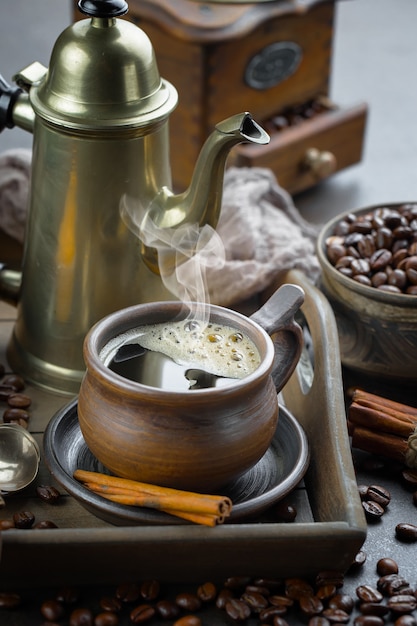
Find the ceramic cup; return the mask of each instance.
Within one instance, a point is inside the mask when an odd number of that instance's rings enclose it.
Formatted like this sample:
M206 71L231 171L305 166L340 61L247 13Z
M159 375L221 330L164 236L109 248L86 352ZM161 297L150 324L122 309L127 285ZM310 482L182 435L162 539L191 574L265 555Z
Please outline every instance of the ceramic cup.
M275 433L278 417L277 393L283 387L297 364L302 346L302 330L293 318L305 298L302 288L288 284L280 287L265 305L249 318L235 311L214 305L209 305L210 321L215 325L228 326L245 335L255 344L261 361L253 372L224 386L182 391L162 389L132 380L113 371L103 360L103 352L114 339L142 326L186 318L183 305L178 302L161 302L136 305L111 314L97 323L87 335L84 345L86 373L81 385L78 403L79 424L86 443L95 457L111 472L122 477L176 488L200 491L212 491L228 484L257 463L267 450Z

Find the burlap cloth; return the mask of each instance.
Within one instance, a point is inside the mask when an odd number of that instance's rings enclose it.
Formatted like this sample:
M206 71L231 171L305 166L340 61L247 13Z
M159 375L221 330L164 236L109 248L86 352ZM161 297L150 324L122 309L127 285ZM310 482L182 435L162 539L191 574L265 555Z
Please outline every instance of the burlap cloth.
M314 283L319 273L319 266L315 251L317 228L304 220L295 206L290 195L279 185L273 173L266 168L239 168L231 167L225 172L222 208L217 230L225 246L226 261L222 268L207 268L206 275L211 301L225 306L248 299L265 289L287 271L294 268L302 270ZM23 242L30 173L31 151L23 149L6 151L0 155L0 228L19 242Z

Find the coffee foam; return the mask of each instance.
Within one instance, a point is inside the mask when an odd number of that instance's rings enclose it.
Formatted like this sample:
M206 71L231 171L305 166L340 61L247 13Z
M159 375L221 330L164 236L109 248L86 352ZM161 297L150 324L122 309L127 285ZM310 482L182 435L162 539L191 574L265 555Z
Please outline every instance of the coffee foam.
M100 355L101 360L108 366L120 347L127 344L136 343L149 350L155 351L163 354L182 366L201 369L214 375L231 378L242 378L250 374L259 366L261 359L255 344L244 334L232 327L213 323L205 325L196 321L182 321L143 326L133 329L111 340L103 349Z

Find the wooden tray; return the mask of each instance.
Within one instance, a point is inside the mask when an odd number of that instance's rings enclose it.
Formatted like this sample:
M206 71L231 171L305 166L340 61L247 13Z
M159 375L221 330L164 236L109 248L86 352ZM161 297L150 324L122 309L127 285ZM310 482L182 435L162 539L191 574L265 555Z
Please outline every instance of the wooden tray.
M287 497L298 510L296 522L291 524L277 523L270 517L210 528L195 526L157 526L117 527L100 520L80 506L71 496L63 496L56 505L46 504L36 497L35 485L7 499L7 506L0 513L0 518L9 518L14 511L29 510L35 513L37 520L51 519L58 525L57 529L7 530L2 533L2 551L0 565L0 585L4 587L56 584L58 573L60 583L84 583L111 584L154 577L162 581L188 582L223 579L227 576L238 575L277 577L313 575L323 569L346 570L365 539L366 525L357 489L347 433L337 332L334 317L327 300L302 274L294 271L288 274L285 281L300 284L307 294L302 313L312 337L314 367L306 351L283 394L285 404L305 429L309 441L311 461L304 483ZM70 399L28 387L27 392L32 398L30 429L41 443L43 431L52 415ZM14 308L2 303L0 307L0 363L5 363L4 351L15 317ZM51 476L42 462L37 484L52 484Z

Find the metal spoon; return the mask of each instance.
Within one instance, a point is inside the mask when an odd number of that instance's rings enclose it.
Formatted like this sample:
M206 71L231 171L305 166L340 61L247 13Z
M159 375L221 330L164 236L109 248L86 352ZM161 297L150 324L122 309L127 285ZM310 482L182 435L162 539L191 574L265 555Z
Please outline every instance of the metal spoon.
M17 424L0 424L0 494L5 495L18 491L29 485L35 478L38 472L40 460L40 450L38 444L30 433L24 428Z

